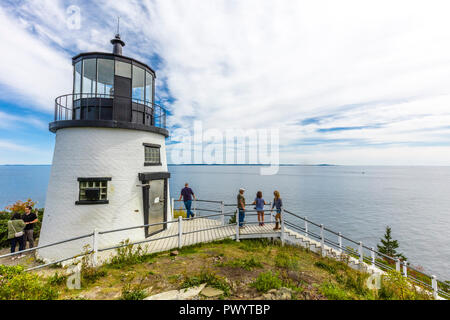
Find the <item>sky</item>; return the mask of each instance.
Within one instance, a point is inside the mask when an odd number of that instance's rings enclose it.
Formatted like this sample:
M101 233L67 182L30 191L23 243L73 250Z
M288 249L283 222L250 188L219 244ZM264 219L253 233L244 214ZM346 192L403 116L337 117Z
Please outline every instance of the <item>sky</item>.
M1 0L0 9L0 164L51 164L55 135L48 131L48 123L53 120L54 98L72 92L72 70L71 57L81 52L94 51L112 52L109 40L114 36L119 16L121 37L126 43L123 53L150 65L157 73L156 101L170 111L169 130L181 129L192 130L194 121L200 121L205 129L261 129L274 128L279 130L280 163L312 164L325 163L349 165L450 165L450 25L448 1L335 1L197 0L181 1L169 0L117 1ZM174 134L167 142L170 148L178 143Z

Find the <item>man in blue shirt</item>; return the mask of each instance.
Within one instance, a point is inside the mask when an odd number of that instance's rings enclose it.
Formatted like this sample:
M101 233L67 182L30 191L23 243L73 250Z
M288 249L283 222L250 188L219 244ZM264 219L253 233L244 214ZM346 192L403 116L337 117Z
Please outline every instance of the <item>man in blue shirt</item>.
M192 198L196 199L194 194L191 188L190 189L188 183L185 183L185 187L181 190L181 192L179 200L183 199L187 213L187 218L194 217L194 215L191 210Z

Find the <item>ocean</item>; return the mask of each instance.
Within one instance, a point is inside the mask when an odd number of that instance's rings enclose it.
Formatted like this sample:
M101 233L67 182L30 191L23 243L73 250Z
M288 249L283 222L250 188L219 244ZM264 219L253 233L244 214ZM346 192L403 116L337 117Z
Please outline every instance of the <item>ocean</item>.
M392 237L399 241L400 246L398 250L404 254L412 265L422 267L426 272L437 275L440 280L450 280L450 198L448 194L450 190L450 167L366 166L281 166L277 175L261 176L259 166L194 166L168 166L171 173L170 186L171 197L178 198L181 189L187 181L199 199L223 200L227 203L235 203L239 187L244 187L247 202L253 201L258 190L263 191L263 197L268 202L273 201L273 190L279 190L286 209L343 234L370 247L376 247L383 235L387 224L392 228ZM18 200L30 198L38 202L38 207L44 207L46 191L50 172L50 166L0 166L0 209Z

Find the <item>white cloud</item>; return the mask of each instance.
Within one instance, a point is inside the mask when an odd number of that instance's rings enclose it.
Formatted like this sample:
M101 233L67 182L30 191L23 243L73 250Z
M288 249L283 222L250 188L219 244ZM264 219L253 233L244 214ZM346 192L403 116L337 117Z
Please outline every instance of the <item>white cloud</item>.
M149 57L156 53L163 59L158 71L159 87L164 79L171 95L177 100L169 107L173 113L169 123L190 128L192 117L203 121L205 129L280 127L283 154L280 161L387 164L408 161L408 154L415 157L418 164L435 163L438 156L444 163L449 160L444 155L447 147L423 147L419 144L449 144L450 96L450 21L447 16L449 5L448 1L377 1L372 3L357 1L267 1L257 0L235 1L170 1L103 1L79 3L82 14L82 30L70 32L63 28L65 1L28 1L13 11L36 30L39 40L30 35L22 24L0 11L0 27L12 25L13 34L1 34L0 40L13 50L14 54L5 53L11 62L26 60L26 65L17 73L13 73L16 63L6 64L0 55L0 68L8 71L9 77L0 75L0 82L16 89L26 86L25 95L43 102L70 87L70 58L53 47L58 46L79 50L111 50L108 42L115 30L115 18L120 15L122 37L127 44L123 53L149 62ZM314 140L330 140L334 142L306 148L310 153L298 152L295 145ZM300 121L314 117L324 117L320 123L300 126ZM366 127L359 130L317 131L337 127ZM51 60L51 67L46 67L49 77L40 83L38 78ZM367 144L356 149L357 140ZM40 39L46 39L52 43L51 47Z

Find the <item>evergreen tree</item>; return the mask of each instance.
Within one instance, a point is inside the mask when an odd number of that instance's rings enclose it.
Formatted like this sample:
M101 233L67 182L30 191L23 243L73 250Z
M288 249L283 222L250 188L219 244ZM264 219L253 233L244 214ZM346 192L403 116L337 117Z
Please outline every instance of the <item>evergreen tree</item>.
M386 226L386 232L383 239L379 240L381 241L381 245L377 245L377 250L382 253L389 256L403 260L407 260L407 258L402 254L397 252L396 250L399 246L398 242L397 240L393 240L391 236L391 228L388 226Z

